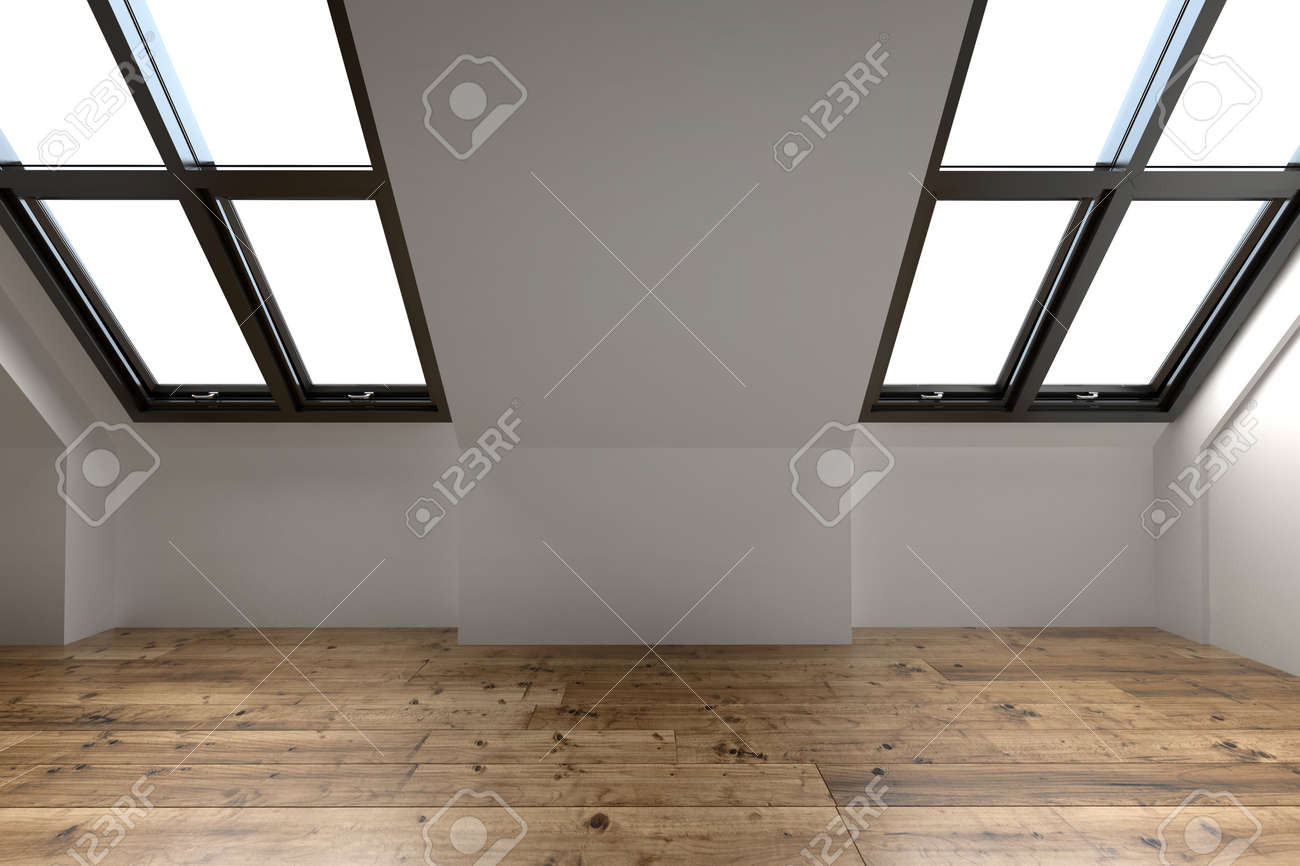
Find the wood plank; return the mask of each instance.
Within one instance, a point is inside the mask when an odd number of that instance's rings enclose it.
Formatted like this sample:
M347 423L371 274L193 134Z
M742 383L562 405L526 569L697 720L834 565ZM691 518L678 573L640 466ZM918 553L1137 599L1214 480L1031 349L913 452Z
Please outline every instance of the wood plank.
M518 837L521 825L513 814L502 808L453 808L439 815L440 803L423 808L352 809L332 808L256 809L156 809L138 821L113 850L114 862L264 866L268 863L379 864L425 862L426 834L432 862L466 862L452 846L450 828L462 819L478 821L490 839ZM704 863L722 866L784 866L797 860L799 848L837 817L833 806L813 808L521 808L513 811L527 825L522 838L509 854L511 862L573 866L596 863L606 866L665 866L669 864ZM0 864L65 862L67 848L103 814L99 809L13 809L5 811L6 830L0 837ZM837 864L860 863L851 849Z
M847 765L819 764L819 768L837 803L842 807L874 780L891 806L1175 806L1196 790L1230 790L1246 805L1300 805L1300 764L1149 764L1100 762L1093 764L945 764L892 763Z
M339 807L419 806L442 803L464 788L491 789L516 807L601 806L709 807L744 806L832 806L827 789L815 765L755 765L557 764L533 762L526 764L357 764L340 773L334 764L187 764L172 772L172 765L83 764L42 765L0 789L0 809L38 804L44 807L109 807L142 776L156 789L148 796L156 806L174 808L214 807L251 808L324 806Z
M999 864L1085 863L1156 864L1161 844L1160 826L1173 810L1165 807L1015 807L990 809L974 807L888 807L857 840L866 863L914 866L960 863ZM1250 809L1265 829L1240 862L1276 866L1295 863L1300 856L1300 807L1260 807ZM1254 835L1254 825L1234 808L1215 808L1179 813L1189 820L1213 818L1229 840L1244 832L1247 840ZM1209 859L1186 849L1182 831L1188 823L1176 817L1163 834L1170 846L1168 863L1209 863Z
M591 763L672 763L676 757L673 731L574 731L557 744L557 734L546 731L425 731L388 730L354 731L348 727L328 730L286 731L96 731L43 731L0 752L5 764L157 764L168 766L183 763L415 763L540 762L547 753L554 764L573 759Z

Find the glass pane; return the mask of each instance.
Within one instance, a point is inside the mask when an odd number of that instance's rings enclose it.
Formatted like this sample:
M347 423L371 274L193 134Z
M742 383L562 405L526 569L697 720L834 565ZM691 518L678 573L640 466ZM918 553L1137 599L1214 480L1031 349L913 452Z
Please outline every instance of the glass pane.
M425 385L425 381L376 205L370 201L257 200L236 202L238 214L312 381L319 385Z
M1184 90L1172 112L1161 117L1165 128L1151 159L1152 166L1231 165L1281 167L1293 159L1300 145L1300 78L1295 71L1295 34L1300 31L1300 5L1293 0L1229 0L1187 80Z
M889 385L988 385L995 384L1059 244L1070 231L1075 202L1045 201L940 201L936 205L884 384Z
M262 385L263 379L178 201L57 200L44 202L99 291L159 384L212 385Z
M1099 386L1106 385L1142 385L1150 383L1260 210L1261 202L1215 201L1137 201L1131 205L1044 382L1049 385Z
M1085 3L1033 0L990 0L985 12L942 163L953 166L1091 166L1111 158L1102 154L1165 6L1165 0L1091 0Z
M146 0L212 160L221 165L370 165L369 159L326 0L224 0L219 4L182 0Z
M0 78L7 84L0 88L0 130L22 163L36 166L89 165L161 165L161 161L86 0L41 0L41 2L4 3L5 45L0 54Z

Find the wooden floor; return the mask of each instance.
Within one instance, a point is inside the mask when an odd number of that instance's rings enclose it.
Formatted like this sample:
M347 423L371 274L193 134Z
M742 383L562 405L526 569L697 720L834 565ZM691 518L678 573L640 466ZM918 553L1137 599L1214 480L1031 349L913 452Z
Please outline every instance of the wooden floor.
M460 647L452 630L320 630L290 654L306 630L269 630L267 635L289 660L251 630L116 630L67 647L0 647L0 864L217 864L739 864L1160 863L1209 863L1246 847L1241 864L1300 864L1300 680L1230 653L1152 629L1059 629L1039 636L1020 661L983 629L857 630L851 647L662 647L662 660L633 647ZM1036 630L1002 629L1001 636L1018 652Z

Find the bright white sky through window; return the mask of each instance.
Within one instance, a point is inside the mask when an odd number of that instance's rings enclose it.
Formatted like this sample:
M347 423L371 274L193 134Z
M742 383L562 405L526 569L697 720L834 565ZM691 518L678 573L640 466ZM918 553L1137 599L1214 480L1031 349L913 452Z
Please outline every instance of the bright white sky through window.
M1249 201L1135 201L1130 207L1044 382L1048 385L1144 385L1150 383L1259 212L1262 203Z
M262 385L263 379L202 250L179 203L173 200L53 200L44 202L85 269L156 380L165 385L185 384L192 388L213 385Z
M885 385L994 385L1057 249L1072 228L1069 222L1076 204L1068 201L939 201L936 205L886 376Z
M0 76L6 84L0 88L0 129L22 163L35 166L88 165L158 165L162 163L86 0L40 0L36 2L12 2L3 4L5 47L0 53Z
M425 381L377 209L373 201L269 200L236 201L236 208L267 279L269 288L285 319L313 383L336 385L425 385Z
M1056 0L990 0L985 12L943 158L944 166L1094 166L1099 160L1165 6L1164 0L1090 0L1081 3Z
M326 0L225 0L218 4L185 0L149 0L147 4L213 160L220 165L370 165L370 161Z

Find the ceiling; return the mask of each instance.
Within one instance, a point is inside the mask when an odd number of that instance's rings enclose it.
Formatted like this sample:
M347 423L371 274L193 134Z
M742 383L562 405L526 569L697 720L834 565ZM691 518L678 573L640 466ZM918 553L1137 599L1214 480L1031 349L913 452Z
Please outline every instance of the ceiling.
M918 196L940 115L969 8L943 0L835 2L656 3L633 9L596 2L429 4L407 0L380 4L351 2L349 16L458 435L473 439L517 400L524 445L556 447L797 446L828 420L856 420ZM426 127L422 93L462 54L496 57L526 87L527 99L471 157L458 160ZM880 39L888 76L790 173L773 159L773 145Z

